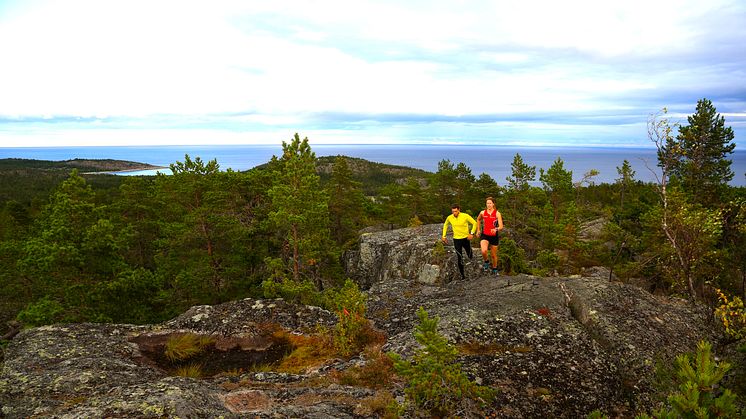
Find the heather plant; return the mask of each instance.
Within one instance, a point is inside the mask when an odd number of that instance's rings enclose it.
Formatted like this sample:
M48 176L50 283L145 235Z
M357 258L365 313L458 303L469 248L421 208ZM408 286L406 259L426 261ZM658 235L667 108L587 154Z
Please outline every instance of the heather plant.
M485 402L495 397L492 389L478 385L470 381L466 375L461 369L461 365L455 362L458 352L457 348L448 342L446 338L437 332L439 317L431 318L421 306L417 313L419 320L414 332L415 338L422 347L416 351L412 361L402 359L398 354L391 354L396 372L408 382L405 391L406 398L418 408L428 411L435 416L448 416L452 414L461 400L465 398L469 398Z

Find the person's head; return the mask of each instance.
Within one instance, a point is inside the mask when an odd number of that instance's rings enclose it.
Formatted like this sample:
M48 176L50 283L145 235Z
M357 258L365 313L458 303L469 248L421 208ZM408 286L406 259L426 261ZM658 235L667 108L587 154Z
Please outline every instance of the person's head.
M460 212L460 205L458 204L453 204L451 207L452 214L457 217Z
M490 196L486 198L486 208L490 210L494 209L495 207L494 198Z

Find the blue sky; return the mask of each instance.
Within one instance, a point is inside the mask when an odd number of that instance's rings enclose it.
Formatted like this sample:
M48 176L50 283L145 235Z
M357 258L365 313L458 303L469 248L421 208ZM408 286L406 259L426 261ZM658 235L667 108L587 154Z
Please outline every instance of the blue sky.
M709 98L736 133L736 143L746 143L746 1L719 1L436 1L212 1L0 0L0 146L138 145L143 144L278 144L298 132L315 143L438 143L562 145L649 146L645 126L648 116L666 106L672 119L684 122L700 98Z

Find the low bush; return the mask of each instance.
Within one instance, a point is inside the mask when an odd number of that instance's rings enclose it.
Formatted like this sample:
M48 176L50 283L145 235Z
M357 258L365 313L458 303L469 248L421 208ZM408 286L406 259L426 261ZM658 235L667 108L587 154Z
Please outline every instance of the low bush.
M456 348L437 332L438 318L429 318L428 314L421 306L417 313L420 322L416 327L414 333L416 340L423 346L416 351L413 362L403 359L397 354L391 354L396 372L408 382L405 391L406 398L418 408L428 411L432 415L440 417L450 416L462 399L467 398L484 402L490 401L494 396L494 392L491 388L480 386L470 381L461 368L460 364L455 362L458 352Z

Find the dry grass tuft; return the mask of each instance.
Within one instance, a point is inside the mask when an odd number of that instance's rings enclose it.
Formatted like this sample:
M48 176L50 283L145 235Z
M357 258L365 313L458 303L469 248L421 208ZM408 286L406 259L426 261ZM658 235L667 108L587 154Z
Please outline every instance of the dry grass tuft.
M186 360L201 353L209 346L214 343L214 339L208 336L186 333L187 334L175 335L170 337L165 344L164 355L173 362Z

